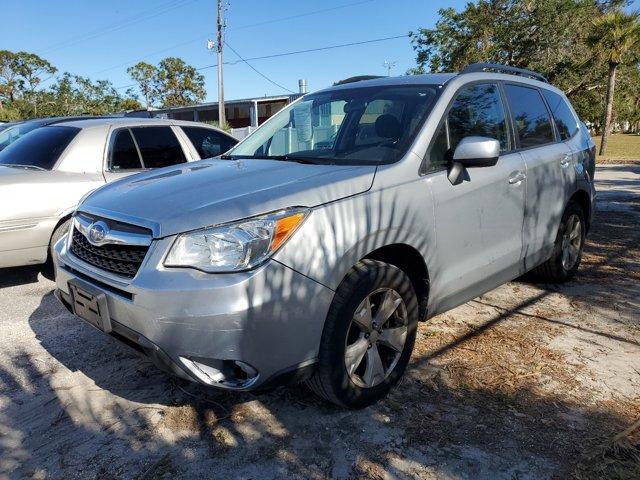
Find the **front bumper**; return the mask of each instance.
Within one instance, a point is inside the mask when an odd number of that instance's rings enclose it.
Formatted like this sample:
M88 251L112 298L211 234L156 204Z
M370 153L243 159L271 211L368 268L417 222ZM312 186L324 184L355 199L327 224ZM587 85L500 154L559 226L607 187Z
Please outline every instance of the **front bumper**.
M111 335L143 353L159 367L181 377L208 385L237 390L249 390L272 384L276 378L315 363L325 320L334 292L326 287L273 260L252 271L229 274L209 274L190 269L168 269L157 267L161 248L151 248L139 272L130 282L119 282L102 275L67 251L66 242L62 241L55 245L56 296L73 312L69 282L84 282L104 294L112 328Z

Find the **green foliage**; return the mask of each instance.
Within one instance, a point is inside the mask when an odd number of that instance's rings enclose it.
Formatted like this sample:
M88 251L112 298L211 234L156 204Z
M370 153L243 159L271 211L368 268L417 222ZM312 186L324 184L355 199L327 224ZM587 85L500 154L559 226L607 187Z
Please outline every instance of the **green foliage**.
M481 0L468 4L459 12L452 8L439 10L440 17L433 29L422 28L409 34L416 54L417 66L408 73L459 71L473 62L492 62L530 69L543 73L552 83L566 92L582 119L597 124L601 122L607 81L608 69L606 56L594 48L588 39L596 29L597 21L610 12L617 12L626 2L622 0ZM620 98L627 98L633 106L633 98L638 99L637 65L629 65L619 81ZM618 110L618 121L629 120L638 113L637 107Z
M145 62L140 61L135 65L127 69L127 72L134 81L138 84L138 88L145 98L146 108L149 109L157 102L157 92L155 88L155 80L158 73L156 67Z
M206 95L204 87L204 77L193 67L185 63L182 59L175 57L169 57L159 61L158 67L141 61L126 71L136 83L144 97L148 109L159 104L164 107L181 106L192 104L204 99Z
M232 127L229 123L225 121L224 125L221 127L218 121L212 120L208 120L206 121L202 121L202 123L205 123L221 129L229 133L231 133L232 129Z
M76 115L81 114L101 115L143 108L136 94L129 89L122 96L108 80L95 80L65 72L58 76L50 86L43 88L43 83L57 73L57 69L46 60L32 53L0 50L0 120L14 120L32 118L38 116ZM163 59L157 67L144 62L140 62L127 70L129 74L136 82L140 91L144 96L145 107L150 108L155 105L170 106L185 105L199 101L205 97L204 78L197 70L180 59L174 57Z
M614 10L595 19L590 32L586 40L588 45L593 48L595 53L602 57L610 64L619 65L623 63L633 63L640 60L640 14L636 12L626 13L621 10Z
M204 87L204 76L199 73L195 68L185 63L182 59L175 57L169 57L160 61L154 81L155 89L158 93L160 101L164 107L181 106L192 104L205 98L206 94Z

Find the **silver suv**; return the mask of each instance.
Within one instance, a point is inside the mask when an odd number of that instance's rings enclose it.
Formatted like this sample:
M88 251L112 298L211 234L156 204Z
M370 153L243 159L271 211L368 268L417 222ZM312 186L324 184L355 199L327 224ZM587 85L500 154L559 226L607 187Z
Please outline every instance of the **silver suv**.
M75 212L71 234L56 244L57 295L68 309L103 331L139 350L161 367L181 377L207 385L236 390L259 390L293 379L304 380L319 396L345 407L363 407L383 397L404 374L414 345L417 323L463 303L531 270L546 282L566 282L577 272L594 205L594 145L563 93L532 72L483 63L459 73L384 78L344 83L310 94L279 112L223 157L136 175L107 185L88 196Z

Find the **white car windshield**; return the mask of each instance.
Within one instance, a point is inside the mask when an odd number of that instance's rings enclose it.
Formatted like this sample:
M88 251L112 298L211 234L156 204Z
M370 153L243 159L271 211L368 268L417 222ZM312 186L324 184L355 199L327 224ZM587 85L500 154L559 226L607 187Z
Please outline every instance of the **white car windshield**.
M279 112L262 127L239 144L222 158L255 158L288 160L312 163L355 164L376 164L391 163L400 159L408 149L431 109L438 89L431 85L385 86L342 88L308 95Z

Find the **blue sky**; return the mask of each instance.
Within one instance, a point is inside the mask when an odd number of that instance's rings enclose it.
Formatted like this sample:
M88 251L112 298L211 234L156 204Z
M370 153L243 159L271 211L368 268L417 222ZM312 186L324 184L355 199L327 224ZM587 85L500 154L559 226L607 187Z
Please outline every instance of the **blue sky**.
M215 56L206 49L206 39L214 35L216 16L215 0L112 0L106 1L22 0L4 5L3 12L3 27L0 33L0 48L31 51L47 59L61 70L97 79L109 79L117 88L131 84L125 68L139 60L155 63L165 56L178 56L197 68L215 64ZM227 40L230 46L246 58L402 35L421 26L434 26L441 3L422 0L328 0L316 1L270 0L228 0L227 23ZM284 87L296 91L298 78L307 78L310 91L322 88L340 79L359 74L385 74L384 60L397 62L391 73L400 74L415 64L415 56L407 37L383 42L250 62L254 67ZM225 97L229 99L286 93L260 76L243 63L225 66ZM201 70L205 77L208 101L217 99L216 68ZM227 47L224 61L235 61L239 58ZM456 8L463 7L466 1L448 2Z
M216 15L216 0L110 0L106 1L38 0L20 0L3 6L3 26L0 32L0 48L31 51L49 60L61 70L97 79L109 79L117 88L132 84L125 69L139 60L156 63L165 56L179 56L195 67L204 67L215 63L215 56L206 49L206 38L214 38ZM446 3L426 0L227 0L227 40L229 45L245 58L268 55L401 35L422 26L431 27L436 23L438 9L447 5L461 10L467 0L454 0ZM310 90L319 89L352 75L386 73L383 63L386 59L397 63L391 74L400 74L415 65L415 55L407 37L382 42L270 59L251 61L254 67L284 87L296 91L298 78L307 78ZM225 66L225 97L229 99L286 93L241 63ZM202 69L206 80L207 100L217 100L216 68ZM235 61L239 58L227 47L224 61Z

